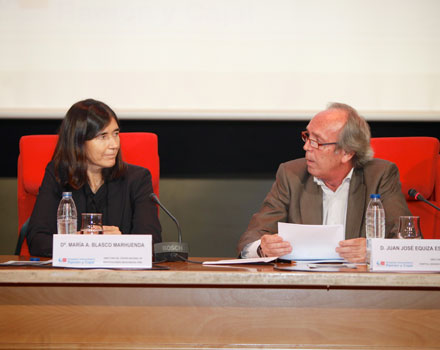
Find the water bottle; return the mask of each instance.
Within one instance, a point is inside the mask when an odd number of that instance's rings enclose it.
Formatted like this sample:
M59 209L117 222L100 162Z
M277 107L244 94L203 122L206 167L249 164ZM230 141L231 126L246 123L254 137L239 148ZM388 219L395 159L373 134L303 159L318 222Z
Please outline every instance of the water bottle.
M63 192L61 201L60 201L57 212L57 234L76 234L77 230L77 212L75 204L73 200L71 192Z
M371 252L371 238L385 238L385 212L379 194L371 194L366 214L366 224L367 252L366 261L369 265L370 262Z

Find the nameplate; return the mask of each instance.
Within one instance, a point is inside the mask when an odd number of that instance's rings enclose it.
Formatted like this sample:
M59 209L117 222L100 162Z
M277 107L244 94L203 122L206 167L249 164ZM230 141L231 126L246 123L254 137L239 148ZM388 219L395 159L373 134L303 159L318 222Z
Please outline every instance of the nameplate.
M436 272L440 271L440 240L424 239L372 239L370 267L370 271L403 271Z
M59 267L86 268L152 268L152 235L105 235L57 234L53 236L53 254L52 265Z

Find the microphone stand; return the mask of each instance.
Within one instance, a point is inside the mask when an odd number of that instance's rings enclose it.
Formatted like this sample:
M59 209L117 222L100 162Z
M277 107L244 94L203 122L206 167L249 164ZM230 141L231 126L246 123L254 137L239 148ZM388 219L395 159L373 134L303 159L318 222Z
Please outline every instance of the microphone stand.
M180 224L177 220L169 211L159 200L155 193L151 193L149 197L155 203L174 221L177 227L178 233L178 242L163 242L154 244L154 256L156 262L163 261L167 261L171 262L178 261L183 261L187 260L189 252L189 247L187 243L182 242L182 236Z

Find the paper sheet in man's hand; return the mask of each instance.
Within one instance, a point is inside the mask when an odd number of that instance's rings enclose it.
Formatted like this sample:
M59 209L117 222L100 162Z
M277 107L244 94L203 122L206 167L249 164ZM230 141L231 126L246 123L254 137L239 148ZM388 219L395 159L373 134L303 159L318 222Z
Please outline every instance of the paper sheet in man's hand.
M345 235L343 225L304 225L278 222L278 233L284 240L289 241L293 249L291 253L280 257L280 259L291 260L311 260L342 259L335 251L340 241L345 239Z

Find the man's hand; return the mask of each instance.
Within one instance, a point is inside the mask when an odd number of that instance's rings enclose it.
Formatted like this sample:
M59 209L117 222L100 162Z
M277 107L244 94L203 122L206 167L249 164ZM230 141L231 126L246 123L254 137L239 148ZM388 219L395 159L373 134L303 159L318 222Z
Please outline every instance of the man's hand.
M366 238L356 238L354 239L345 240L339 242L339 247L336 248L336 252L343 258L348 261L354 263L364 263L366 260Z
M118 227L116 226L103 226L103 234L116 235L121 234L121 233Z
M292 252L292 248L289 242L285 241L277 234L266 234L261 237L261 249L264 256L275 257L283 256Z

